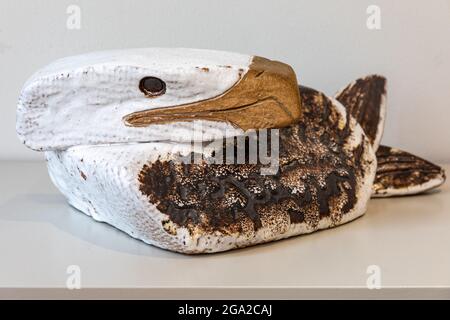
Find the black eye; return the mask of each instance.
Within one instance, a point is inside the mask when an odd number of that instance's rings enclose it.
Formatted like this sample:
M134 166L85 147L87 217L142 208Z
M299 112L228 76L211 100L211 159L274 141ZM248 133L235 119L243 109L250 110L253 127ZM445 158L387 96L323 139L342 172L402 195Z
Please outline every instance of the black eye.
M166 90L166 86L165 82L158 78L154 77L146 77L140 80L139 88L146 96L153 97L158 96L164 94Z

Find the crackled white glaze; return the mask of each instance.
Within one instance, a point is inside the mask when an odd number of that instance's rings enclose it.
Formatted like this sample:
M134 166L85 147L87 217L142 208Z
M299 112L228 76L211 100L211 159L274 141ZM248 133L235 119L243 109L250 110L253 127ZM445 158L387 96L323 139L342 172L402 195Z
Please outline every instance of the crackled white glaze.
M106 143L170 140L177 141L189 141L194 127L200 123L203 130L203 139L210 140L221 136L226 132L230 135L239 135L243 132L224 122L201 121L154 125L143 128L125 126L122 118L130 113L149 109L167 107L196 102L218 96L230 88L247 72L253 56L211 50L150 48L101 52L66 58L57 61L39 71L26 82L20 95L17 111L17 130L19 137L28 147L38 150L47 150L62 149L76 145L87 145ZM167 87L164 95L151 98L146 97L139 89L139 81L145 76L155 76L165 81Z

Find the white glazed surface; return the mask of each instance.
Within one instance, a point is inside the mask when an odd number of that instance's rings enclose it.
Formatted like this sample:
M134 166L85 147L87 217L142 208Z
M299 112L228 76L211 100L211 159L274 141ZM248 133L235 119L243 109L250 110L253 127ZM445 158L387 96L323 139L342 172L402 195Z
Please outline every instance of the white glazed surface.
M425 192L438 187L443 184L445 180L441 178L437 178L429 181L420 185L414 185L409 187L403 188L389 188L376 191L375 189L373 192L372 197L377 198L389 197L400 196L413 195Z
M22 90L17 109L17 130L19 137L28 147L38 150L64 149L71 146L93 144L168 140L179 141L189 141L195 125L202 125L203 139L212 140L225 134L231 135L241 135L243 131L223 122L201 121L154 125L143 128L129 127L125 125L122 118L129 113L155 108L167 107L196 102L218 96L232 87L248 70L253 56L211 50L150 48L101 52L61 59L40 70L27 81ZM158 77L167 83L166 93L158 97L148 98L139 89L139 81L146 76Z

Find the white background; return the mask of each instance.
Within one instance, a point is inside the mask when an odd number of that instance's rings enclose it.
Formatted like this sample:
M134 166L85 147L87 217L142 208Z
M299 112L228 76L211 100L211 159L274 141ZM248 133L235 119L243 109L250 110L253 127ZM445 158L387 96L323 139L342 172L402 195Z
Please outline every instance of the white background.
M384 74L388 79L388 117L383 143L403 148L438 162L450 162L450 0L444 0L344 0L297 1L279 0L266 1L258 0L201 0L158 1L140 0L118 1L108 0L60 0L56 1L0 0L0 159L42 159L42 154L28 150L18 140L15 133L15 113L16 101L22 85L35 70L59 57L98 50L134 47L193 47L233 51L263 56L292 64L301 83L331 94L357 77L370 73ZM366 28L367 8L371 3L381 7L381 30L370 30ZM66 29L67 7L73 3L81 8L81 30Z

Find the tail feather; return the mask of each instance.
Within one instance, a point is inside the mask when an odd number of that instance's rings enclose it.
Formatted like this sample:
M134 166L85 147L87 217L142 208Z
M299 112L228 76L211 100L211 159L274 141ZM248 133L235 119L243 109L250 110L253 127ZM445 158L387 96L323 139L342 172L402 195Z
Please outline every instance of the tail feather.
M335 95L335 98L344 105L349 113L359 122L372 144L375 150L377 150L380 143L384 128L386 109L386 78L378 75L371 75L358 79L343 89Z
M377 156L378 165L375 180L372 189L372 197L381 197L398 196L416 194L425 192L435 188L443 184L446 178L444 169L426 160L404 151L381 145L376 154Z

